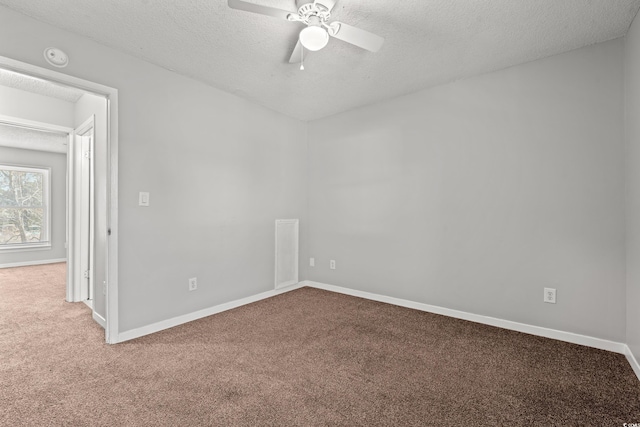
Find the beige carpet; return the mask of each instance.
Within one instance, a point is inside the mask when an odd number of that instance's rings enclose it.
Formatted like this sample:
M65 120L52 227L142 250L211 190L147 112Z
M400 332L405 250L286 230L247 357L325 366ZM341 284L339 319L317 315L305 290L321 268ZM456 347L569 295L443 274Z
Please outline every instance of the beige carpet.
M81 303L72 304L64 302L64 264L0 270L0 426L330 426L550 426L617 426L640 421L640 384L623 355L607 352L314 289L305 288L126 343L106 346L102 329L91 320L89 309Z

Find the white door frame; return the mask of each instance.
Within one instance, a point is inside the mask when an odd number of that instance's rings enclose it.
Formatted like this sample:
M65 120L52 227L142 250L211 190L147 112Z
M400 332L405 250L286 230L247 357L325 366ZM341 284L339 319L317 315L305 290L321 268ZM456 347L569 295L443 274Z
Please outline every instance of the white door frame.
M9 70L56 83L84 90L106 98L107 102L107 120L108 124L107 133L107 180L108 208L106 213L106 221L108 233L106 240L107 244L106 275L107 280L106 293L106 314L105 337L107 343L117 343L119 334L118 309L118 182L118 90L110 87L64 74L59 72L0 56L0 67ZM95 213L99 216L104 213Z

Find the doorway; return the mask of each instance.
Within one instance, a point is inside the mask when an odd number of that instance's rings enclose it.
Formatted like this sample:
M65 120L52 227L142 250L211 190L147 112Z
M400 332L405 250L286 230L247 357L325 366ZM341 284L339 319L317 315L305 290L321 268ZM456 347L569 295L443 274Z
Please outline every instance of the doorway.
M117 273L117 90L92 82L76 78L54 71L0 56L0 69L31 77L58 86L78 89L88 94L85 106L92 106L92 100L99 99L105 107L69 133L69 143L67 189L67 258L68 262L67 287L67 300L72 301L86 301L91 305L94 319L105 328L106 343L118 343ZM78 271L82 277L78 278Z

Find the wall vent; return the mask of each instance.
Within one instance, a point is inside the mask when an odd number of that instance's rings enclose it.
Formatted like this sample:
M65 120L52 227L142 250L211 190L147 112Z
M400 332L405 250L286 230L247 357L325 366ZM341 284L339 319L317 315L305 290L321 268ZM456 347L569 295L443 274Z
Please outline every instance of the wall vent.
M283 219L275 221L275 287L276 289L292 285L298 283L298 245L299 223L299 219Z

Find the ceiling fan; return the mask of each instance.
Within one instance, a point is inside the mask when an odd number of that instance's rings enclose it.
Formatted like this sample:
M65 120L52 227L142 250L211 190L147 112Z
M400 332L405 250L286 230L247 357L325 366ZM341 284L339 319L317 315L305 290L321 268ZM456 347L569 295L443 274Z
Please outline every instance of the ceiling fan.
M331 11L335 5L336 0L296 0L297 12L291 12L286 10L260 5L242 0L228 0L228 7L235 9L285 19L291 22L300 22L307 26L299 33L299 39L288 62L293 63L301 61L303 48L312 51L318 51L326 46L330 36L370 51L377 52L384 42L383 38L364 30L336 21L328 22L331 15Z

